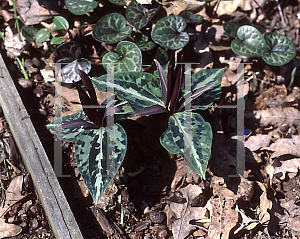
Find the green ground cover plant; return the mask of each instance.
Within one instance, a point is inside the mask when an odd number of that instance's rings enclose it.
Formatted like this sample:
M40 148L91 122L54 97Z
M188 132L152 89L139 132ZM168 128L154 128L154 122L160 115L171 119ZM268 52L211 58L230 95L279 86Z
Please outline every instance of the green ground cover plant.
M74 84L79 94L83 110L73 115L64 117L50 123L48 127L53 130L59 139L70 142L75 141L75 155L78 168L96 204L104 191L117 172L124 159L127 148L127 138L126 133L120 122L136 117L156 115L162 115L168 125L160 138L160 143L168 152L182 156L190 168L204 179L208 162L211 154L212 136L212 130L210 124L203 119L199 109L205 109L218 100L221 94L221 80L225 68L209 69L203 69L196 73L191 75L190 90L186 89L184 61L181 54L177 55L177 63L175 51L184 48L191 40L186 30L187 24L202 22L202 17L189 12L183 12L178 15L171 15L158 19L153 29L145 30L146 26L155 16L160 7L147 8L133 0L127 7L124 16L119 13L109 13L100 18L95 24L92 35L95 40L107 44L117 44L114 52L108 52L102 57L102 62L107 74L96 77L89 77L90 65L84 60L79 60L80 50L74 42L65 45L59 46L60 50L70 53L65 59L71 63L62 69L62 82ZM287 38L279 34L267 33L263 36L257 29L251 26L242 26L238 28L227 23L224 28L228 36L239 38L233 40L231 46L233 52L239 55L250 57L262 57L265 62L275 66L284 65L293 59L295 55L295 47ZM97 7L94 1L77 1L65 0L66 6L73 14L82 15ZM157 49L156 55L148 72L142 70L142 61L144 52ZM99 105L94 87L101 92L112 91L115 95ZM139 40L133 42L127 38L135 34ZM109 1L124 7L123 1ZM114 119L113 126L107 123L112 115ZM34 33L32 39L37 40ZM191 107L186 111L187 105Z

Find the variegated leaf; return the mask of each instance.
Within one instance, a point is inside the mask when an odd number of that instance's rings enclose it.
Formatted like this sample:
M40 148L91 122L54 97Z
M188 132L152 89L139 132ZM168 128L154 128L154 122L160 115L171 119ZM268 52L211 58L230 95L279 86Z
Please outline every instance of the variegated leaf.
M160 19L156 24L151 33L151 36L154 42L155 42L161 46L173 50L179 49L184 47L189 41L189 35L185 32L183 32L186 26L186 22L183 17L179 16L170 15Z
M209 90L205 91L201 96L195 99L193 99L192 104L194 105L205 106L213 102L218 100L221 94L221 82L223 73L225 69L226 68L219 68L217 69L204 69L196 73L191 75L191 90L194 92L198 89L203 87L214 82L218 82L216 84L212 86ZM182 90L184 90L184 85L183 83ZM190 92L186 92L187 95Z
M174 154L177 154L183 157L187 164L194 172L198 174L203 178L205 178L205 173L210 156L211 152L212 138L212 132L210 124L205 121L200 114L188 112L180 112L176 113L170 117L169 122L168 128L162 135L160 139L161 144L165 149Z
M106 15L99 20L98 21L94 27L93 32L92 34L95 40L109 44L117 43L118 42L128 37L132 31L132 27L127 25L126 24L126 20L124 16L118 13L111 13Z
M164 108L164 104L160 98L159 98L151 92L146 89L146 87L142 87L141 85L134 82L130 82L130 80L126 81L123 80L131 77L125 74L123 79L122 76L120 81L116 76L117 75L116 73L114 82L110 82L110 81L107 82L99 80L93 80L94 85L101 91L106 91L106 87L109 87L110 89L114 89L114 92L120 99L128 101L132 107L134 111L137 111L142 109L148 107L155 105L160 105Z
M276 66L280 66L286 64L292 60L296 55L296 49L293 43L286 36L279 34L269 32L264 35L268 47L263 53L262 57L264 61L271 65Z
M56 136L61 140L69 142L75 141L76 137L81 133L88 127L86 126L78 126L74 127L62 128L60 126L65 123L70 121L75 120L81 119L87 122L92 123L88 118L83 111L83 110L80 111L72 115L66 116L55 120L48 124L47 126L50 130L54 131Z
M253 57L257 57L262 56L263 50L267 47L266 42L262 34L256 28L251 26L246 25L240 27L237 32L238 39L233 40L231 44L231 47L234 52L235 53L242 56Z
M127 72L133 72L133 71L137 72L141 71L142 59L142 55L141 51L137 45L131 42L125 41L121 41L123 42L119 42L116 48L116 53L114 52L109 52L104 55L102 59L104 69L105 68L110 74L109 69L110 71L108 64L114 64L114 73Z
M118 124L106 128L102 127L98 129L87 130L81 133L76 140L75 149L75 155L78 169L82 176L85 183L91 194L95 204L97 204L108 185L113 179L124 159L127 147L127 138L125 130Z
M130 72L126 73L117 73L113 75L114 80L117 80L127 82L131 82L136 84L160 98L162 97L162 95L160 87L160 83L158 79L159 78L154 77L152 74L144 72ZM92 78L92 82L93 82L100 92L102 92L106 91L106 87L105 85L107 81L111 81L108 79L109 75L103 75L101 76Z
M97 1L89 0L65 0L65 4L68 10L72 13L76 15L82 15L92 10L98 6L98 2Z
M158 11L159 9L159 7L154 9L148 9L146 8L141 4L134 0L135 1L131 1L127 8L125 13L126 15L126 17L129 23L138 30L142 28L147 25L147 24L154 16Z

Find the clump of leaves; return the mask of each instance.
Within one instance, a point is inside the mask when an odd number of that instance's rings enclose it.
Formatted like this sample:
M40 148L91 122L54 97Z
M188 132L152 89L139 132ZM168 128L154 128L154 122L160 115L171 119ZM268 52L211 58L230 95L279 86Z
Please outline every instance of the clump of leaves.
M55 45L60 44L62 43L62 39L65 35L65 31L69 30L69 25L68 20L61 16L55 16L53 20L53 25L52 30L49 30L45 28L41 28L39 31L37 28L30 26L23 26L22 29L22 33L25 38L29 41L43 42L48 41L51 35L51 32L56 32L58 33L54 36L53 36L50 42L50 44Z
M123 160L126 152L127 144L127 139L126 132L120 124L116 123L109 125L106 121L107 117L121 111L117 106L109 107L109 100L105 108L98 103L94 87L89 77L83 71L79 70L79 74L85 87L87 92L81 87L82 82L74 82L75 86L77 90L83 107L82 111L70 116L63 117L50 123L47 127L55 131L56 135L61 139L69 142L76 140L75 145L75 155L78 168L88 189L92 196L95 203L98 202L102 194L115 175Z
M267 63L274 66L280 66L286 64L292 60L296 55L296 49L294 45L286 36L279 34L268 32L263 36L255 27L246 25L240 27L237 32L238 39L232 40L231 47L234 52L235 53L242 56L253 57L261 57Z
M159 80L149 73L141 72L118 73L114 75L114 83L105 82L106 76L97 77L93 78L93 82L99 91L105 91L107 87L114 87L114 91L118 98L127 101L135 112L131 117L144 116L158 114L162 114L166 115L169 123L169 127L162 135L160 141L162 145L171 153L181 155L192 170L205 179L205 172L210 155L212 136L212 132L209 123L205 122L201 115L190 110L184 111L185 106L188 106L193 101L197 104L204 106L218 99L220 95L221 87L221 80L224 69L205 69L192 76L191 81L191 91L184 93L182 86L184 81L184 65L179 63L175 68L175 58L173 53L168 68L168 77L157 60L155 62L158 68Z

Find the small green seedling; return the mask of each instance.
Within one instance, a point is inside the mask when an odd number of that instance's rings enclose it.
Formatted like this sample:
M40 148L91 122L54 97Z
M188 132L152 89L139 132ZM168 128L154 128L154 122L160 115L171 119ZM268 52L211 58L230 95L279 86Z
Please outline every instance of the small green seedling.
M292 60L296 55L296 49L294 45L286 36L279 34L268 32L263 36L257 29L252 26L245 25L240 27L237 32L238 39L232 40L231 47L234 53L242 56L253 57L262 57L263 60L270 65L276 66L280 66L286 64Z
M53 36L50 42L51 45L57 45L62 43L62 39L65 35L65 31L68 31L69 27L69 25L68 20L61 16L55 16L53 20L53 26L51 31L45 28L41 28L40 30L31 26L24 26L22 29L22 33L25 38L29 41L42 42L48 41L51 35L51 32L56 32L58 33L54 36Z
M27 74L25 69L25 65L24 58L22 58L22 62L17 56L16 59L21 69L25 79L29 80L29 78Z

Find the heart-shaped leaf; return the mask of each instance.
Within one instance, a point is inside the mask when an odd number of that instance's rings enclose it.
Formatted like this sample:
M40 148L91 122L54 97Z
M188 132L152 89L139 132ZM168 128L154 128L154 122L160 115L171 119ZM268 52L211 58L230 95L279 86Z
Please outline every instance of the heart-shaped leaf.
M118 13L111 13L106 15L99 20L98 21L95 26L92 34L95 40L102 42L104 42L110 44L116 43L128 37L132 31L132 27L127 25L126 26L126 21L125 17Z
M108 1L119 6L126 6L126 2L123 0L110 0Z
M81 48L79 44L77 42L73 41L71 41L63 43L56 48L55 51L57 53L57 57L55 58L55 62L56 62L60 59L65 59L65 58L74 60L74 59L78 58L81 53Z
M80 58L73 61L66 66L61 69L61 75L63 84L64 83L71 83L80 81L81 79L78 73L78 69L82 70L83 71L87 74L90 72L91 68L91 64L88 60L84 58Z
M183 157L188 166L196 173L205 179L205 173L210 156L211 152L212 138L212 132L210 124L204 121L204 120L200 114L194 113L190 116L184 112L176 113L170 117L169 122L168 128L162 135L160 139L161 145L168 151L173 154L177 154ZM188 123L190 120L190 124Z
M189 35L185 32L183 32L186 26L186 22L183 17L179 16L170 15L163 18L158 21L152 31L151 34L152 40L161 46L169 49L174 50L184 47L189 41Z
M104 55L102 59L104 69L105 68L109 73L108 64L114 64L114 73L124 72L141 71L142 59L142 55L140 50L134 43L126 41L119 42L116 48L116 53L112 52L109 52Z
M158 11L159 9L159 7L158 7L154 9L148 9L146 8L141 4L134 0L132 1L131 1L127 8L125 13L126 17L126 18L130 24L138 30L142 28L147 25L147 24L154 16Z
M97 7L99 3L97 2L99 1L87 0L65 0L65 5L70 12L76 15L81 15L85 14L90 11Z
M123 161L127 147L127 137L125 131L120 124L115 124L111 127L102 127L98 129L86 130L79 135L75 144L75 156L78 169L96 205L97 204L108 185L114 177Z
M292 60L296 55L296 49L294 45L286 36L279 34L269 32L264 35L265 39L268 46L269 47L264 50L262 57L265 62L271 65L276 66L280 66L286 64Z
M251 26L246 25L240 27L237 32L238 39L233 40L231 44L231 47L234 53L235 53L242 56L253 57L258 57L262 56L263 52L263 50L267 47L266 42L262 34L255 28Z
M68 30L69 28L69 24L67 20L68 19L63 18L65 17L59 16L55 16L53 20L53 29L54 31L63 30Z
M48 124L47 126L50 130L54 131L56 136L61 140L69 142L75 141L77 136L85 130L88 126L83 124L70 126L66 128L64 127L60 127L61 125L71 121L80 120L90 123L92 123L85 114L83 110L80 111L72 115L66 116L55 120Z
M100 77L96 77L92 78L92 82L97 88L101 92L105 92L107 89L107 87L114 88L114 92L119 99L128 101L132 107L134 111L140 110L146 107L149 107L155 105L160 105L164 107L164 105L161 99L162 95L160 87L160 82L152 74L144 72L130 72L126 73L118 73L114 74L114 82L110 82L108 79L108 75L104 75Z
M230 37L237 37L237 30L239 29L239 25L233 22L227 22L229 21L225 22L223 25L223 29L224 29L226 35Z
M50 31L44 28L43 28L41 29L40 29L36 35L36 42L43 42L47 41L50 37Z
M37 34L39 30L38 29L31 26L24 26L26 25L23 26L21 31L23 36L24 36L26 40L31 41L35 41L36 39L36 34Z
M55 36L51 39L50 44L53 45L58 45L62 43L62 37L64 36L58 35L56 36Z
M193 14L193 12L188 10L184 10L179 13L179 16L181 16L185 19L187 23L198 23L198 24L202 22L203 18L201 15Z

